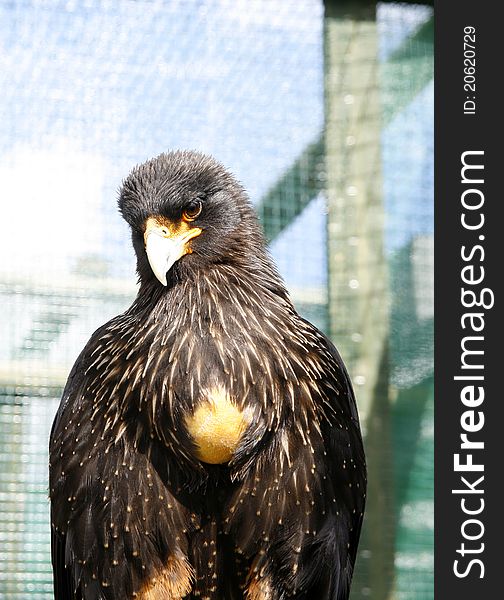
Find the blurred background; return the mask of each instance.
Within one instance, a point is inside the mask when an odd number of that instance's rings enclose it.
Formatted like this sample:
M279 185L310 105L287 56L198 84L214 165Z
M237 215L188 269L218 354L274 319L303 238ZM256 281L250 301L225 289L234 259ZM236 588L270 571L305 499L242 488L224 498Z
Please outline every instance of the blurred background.
M52 595L47 487L47 442L50 428L69 369L94 329L129 305L136 293L133 253L127 227L116 211L117 190L132 166L168 149L189 148L213 154L240 178L258 209L274 257L300 312L332 337L349 367L364 428L369 468L368 506L352 592L352 599L417 600L433 598L433 16L431 3L312 0L0 0L0 341L0 600L50 599Z

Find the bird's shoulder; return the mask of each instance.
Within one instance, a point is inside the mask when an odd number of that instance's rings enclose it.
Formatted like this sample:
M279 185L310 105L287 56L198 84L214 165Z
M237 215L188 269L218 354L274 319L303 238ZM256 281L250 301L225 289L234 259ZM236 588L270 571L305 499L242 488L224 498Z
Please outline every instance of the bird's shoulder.
M338 350L332 341L321 331L314 325L302 317L298 317L302 323L304 328L308 331L315 341L318 359L328 382L335 383L337 388L337 393L343 397L347 402L346 406L352 419L358 422L359 419L354 391L346 366Z
M93 363L97 364L104 354L103 350L109 347L114 339L116 345L120 342L120 337L116 333L124 328L127 321L126 312L111 319L107 322L96 329L87 342L75 361L71 369L62 393L61 401L52 426L50 438L52 442L63 417L66 413L80 393L96 375L96 370L92 370Z

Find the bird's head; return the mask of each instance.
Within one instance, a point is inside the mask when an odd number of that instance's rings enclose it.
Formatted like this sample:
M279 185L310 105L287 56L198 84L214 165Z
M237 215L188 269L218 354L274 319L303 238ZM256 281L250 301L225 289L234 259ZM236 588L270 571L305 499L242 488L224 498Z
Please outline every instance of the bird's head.
M255 214L243 189L233 176L225 170L223 166L212 158L197 152L176 151L163 154L136 167L124 181L119 198L119 208L122 215L131 227L133 243L137 256L137 269L142 282L152 281L154 277L163 285L167 286L172 272L182 273L219 263L264 262L264 243Z

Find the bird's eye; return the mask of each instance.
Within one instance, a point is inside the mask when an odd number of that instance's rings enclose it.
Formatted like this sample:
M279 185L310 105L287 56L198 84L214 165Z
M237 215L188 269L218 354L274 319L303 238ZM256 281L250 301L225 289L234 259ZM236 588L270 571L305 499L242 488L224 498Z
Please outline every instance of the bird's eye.
M193 200L187 205L184 210L182 215L184 220L189 221L193 221L199 216L202 211L202 202L198 200Z

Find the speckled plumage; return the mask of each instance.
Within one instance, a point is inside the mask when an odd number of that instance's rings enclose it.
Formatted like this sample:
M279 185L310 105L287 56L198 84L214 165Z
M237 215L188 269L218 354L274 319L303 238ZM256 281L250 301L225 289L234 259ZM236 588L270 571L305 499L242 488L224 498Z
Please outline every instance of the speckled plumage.
M217 162L198 153L180 152L165 154L136 168L122 186L120 209L131 227L140 281L139 295L131 307L95 332L71 371L50 438L50 484L53 562L56 600L99 600L206 598L213 600L347 599L364 509L366 486L365 464L356 406L350 382L338 352L323 334L297 314L280 279L265 250L257 220L243 190ZM221 465L202 462L185 423L200 408L206 389L222 388L238 409L248 414L247 426L230 461ZM165 287L153 276L145 255L142 224L153 214L176 222L187 202L196 197L204 208L195 223L203 233L191 241L191 250L170 269Z

